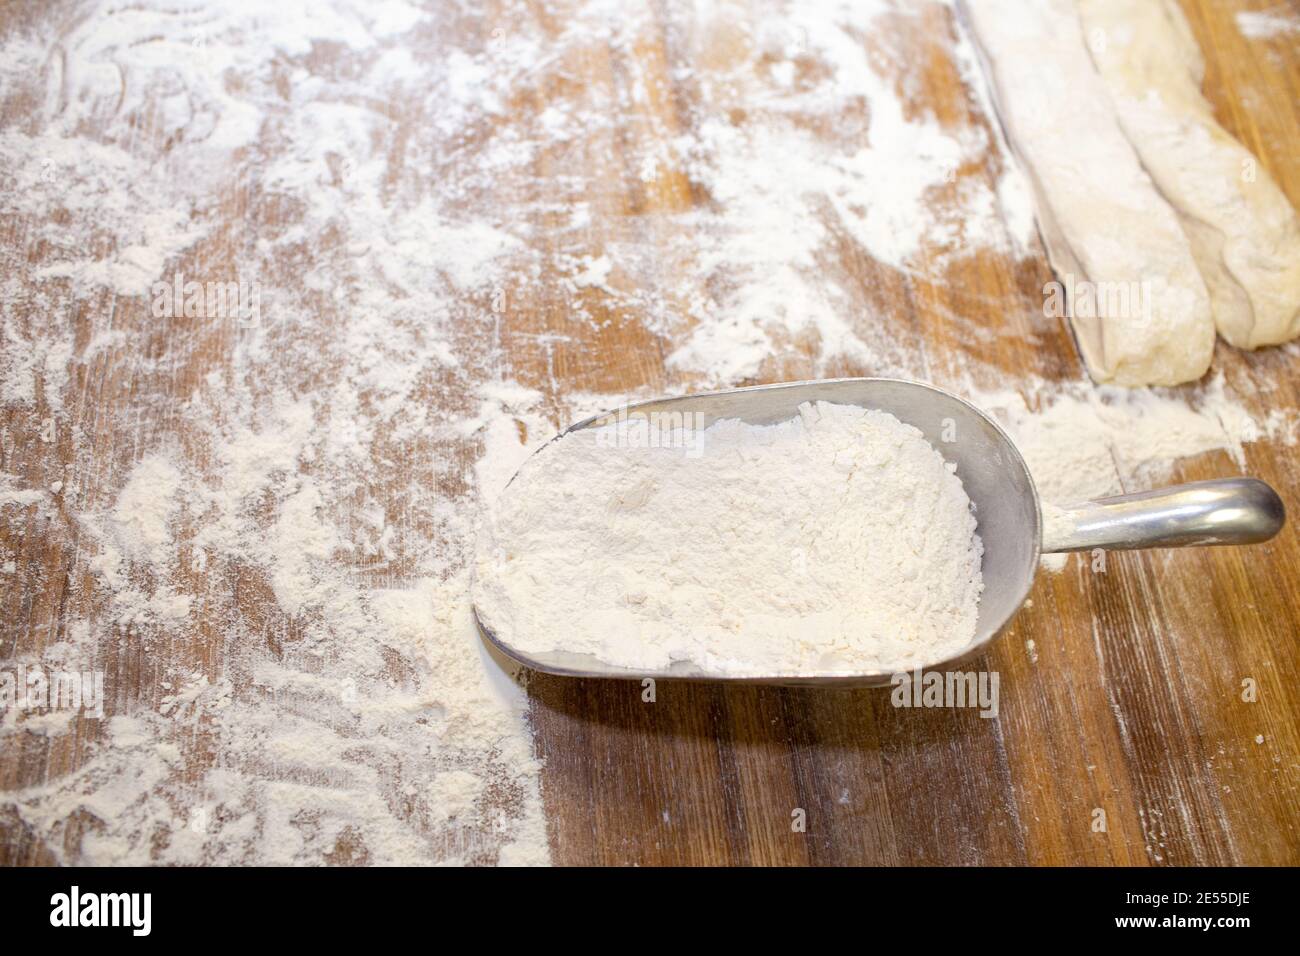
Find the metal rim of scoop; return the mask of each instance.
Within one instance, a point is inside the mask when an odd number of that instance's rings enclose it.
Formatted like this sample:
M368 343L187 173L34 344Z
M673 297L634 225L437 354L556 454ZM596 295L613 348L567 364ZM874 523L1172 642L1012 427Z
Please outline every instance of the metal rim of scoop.
M1269 539L1285 524L1285 508L1272 488L1253 478L1236 478L1203 482L1085 502L1059 509L1064 526L1054 531L1052 553L1103 547L1116 550L1164 546L1252 543ZM1006 613L959 653L918 667L925 671L947 671L983 654L1014 618L1031 591L1043 549L1044 517L1037 487L1021 453L1007 432L994 418L968 400L929 383L891 377L847 377L752 386L637 401L593 415L568 426L533 452L535 456L570 433L612 422L635 411L693 402L725 401L729 396L815 389L897 387L927 391L939 402L953 402L998 437L996 452L1007 454L998 467L1012 469L1014 479L1022 481L1032 505L1031 552L1016 557L1027 569L1018 585L998 595ZM707 672L692 662L677 662L657 671L614 666L591 655L552 650L540 656L523 652L498 637L482 620L476 606L473 613L481 635L502 654L532 669L563 676L635 680L654 679L804 686L862 687L894 684L900 672L733 675ZM890 411L861 401L846 400L838 403ZM798 404L772 421L789 420L797 412ZM969 480L962 463L954 462L965 486ZM904 423L920 428L917 422L891 412ZM822 396L801 401L836 401ZM741 416L721 414L712 421ZM975 497L977 523L983 524Z

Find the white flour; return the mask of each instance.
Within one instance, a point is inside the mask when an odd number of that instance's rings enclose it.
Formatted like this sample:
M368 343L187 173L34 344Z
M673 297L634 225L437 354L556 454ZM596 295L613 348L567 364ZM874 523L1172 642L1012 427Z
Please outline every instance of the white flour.
M1243 36L1253 39L1268 39L1281 37L1294 33L1300 33L1300 17L1296 17L1291 9L1283 5L1279 5L1273 8L1254 11L1238 11L1235 17L1236 23Z
M1226 452L1236 470L1245 470L1244 444L1263 439L1295 446L1300 419L1294 410L1277 409L1261 423L1227 393L1221 372L1196 388L1193 401L1168 396L1159 390L1100 387L1082 384L1051 388L1029 388L1025 392L1001 390L968 394L972 401L1001 420L1023 455L1045 505L1064 506L1088 500L1154 488L1169 483L1175 460L1210 452ZM1055 572L1065 568L1067 555L1044 555L1044 566Z
M663 670L676 661L691 661L711 672L750 676L822 671L854 673L903 671L937 662L964 648L973 639L980 591L982 550L969 500L952 468L918 431L886 413L818 402L801 406L799 418L769 427L722 420L693 436L681 427L665 428L654 448L633 439L634 431L615 424L571 433L530 460L501 498L479 541L474 602L485 623L526 653L566 648L634 669Z
M1061 505L1143 489L1168 478L1167 464L1177 458L1218 450L1227 451L1238 468L1245 466L1242 444L1268 436L1290 440L1283 416L1276 418L1272 427L1258 424L1242 406L1225 395L1222 376L1215 376L1202 390L1197 405L1150 390L1109 387L1066 389L1033 397L1033 408L1020 393L1006 391L975 394L972 400L1001 419L1028 463L1042 498Z
M49 570L23 552L0 553L6 607L24 595L65 596L4 633L2 667L24 664L108 669L107 720L6 708L0 716L0 747L77 753L42 784L20 779L0 803L6 845L65 863L546 863L549 855L522 688L482 647L470 615L463 555L478 505L472 470L513 470L524 452L515 421L543 434L535 391L491 387L489 291L520 242L486 221L460 222L445 210L455 197L422 195L422 181L443 181L437 142L413 141L404 185L386 178L390 114L352 104L374 98L420 105L413 91L442 83L439 57L417 65L396 39L429 20L426 12L398 2L330 5L107 4L79 10L75 22L2 38L0 94L19 123L0 131L0 210L29 224L18 242L1 247L0 393L25 470L0 482L0 516L16 541L69 541L65 565ZM180 272L199 281L245 280L261 286L261 321L242 327L231 314L152 315L151 284ZM253 210L223 235L219 207L233 192ZM122 660L150 668L144 696L128 696ZM448 105L437 113L450 139L470 118ZM319 43L329 43L349 75L319 69ZM114 404L111 421L87 410L83 388ZM304 269L296 251L310 237L315 249Z

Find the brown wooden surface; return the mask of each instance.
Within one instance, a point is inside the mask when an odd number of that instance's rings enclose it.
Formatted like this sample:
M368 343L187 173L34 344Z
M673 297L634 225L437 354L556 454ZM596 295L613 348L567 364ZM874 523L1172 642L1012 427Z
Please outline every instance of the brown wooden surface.
M559 863L1203 864L1300 862L1300 609L1300 545L1293 525L1272 543L1254 548L1114 554L1105 575L1072 564L1062 575L1040 575L1028 606L981 666L1001 672L1001 717L984 721L972 710L897 710L885 691L839 692L661 683L654 704L643 703L640 685L534 677L532 713L554 859ZM678 35L668 5L642 43L569 57L532 99L512 101L501 123L530 121L553 99L613 92L635 75L657 93L610 126L538 156L533 183L493 183L497 197L553 180L557 199L592 203L591 255L616 241L635 241L664 274L636 277L664 296L681 296L673 263L690 254L691 228L672 214L710 202L681 170L668 169L647 185L626 160L647 138L668 137L698 121L698 77L733 60L736 51ZM1040 317L1041 287L1051 276L1042 254L1019 262L990 253L955 262L939 282L909 277L875 263L846 243L840 261L826 264L858 298L850 312L898 316L900 345L879 367L832 362L826 375L903 372L958 386L974 358L984 384L1077 377L1080 365L1066 329ZM81 437L44 445L29 412L0 410L0 469L43 486L71 468L83 503L112 498L139 450L175 430L165 409L230 357L230 345L217 334L176 370L111 350L78 372L66 404ZM505 372L546 394L557 427L571 414L570 396L583 392L658 392L694 385L664 367L669 343L689 330L690 314L666 338L588 289L579 298L605 324L576 320L552 281L514 288L499 331ZM1296 205L1300 205L1300 37L1245 40L1232 22L1236 9L1271 4L1184 0L1208 62L1206 90L1225 126L1257 154ZM78 572L75 522L43 524L34 513L27 523L0 522L0 545L31 573L0 581L0 656L43 645L80 594L68 577ZM915 34L907 89L947 121L987 125L951 63L951 16L938 9ZM1214 363L1253 412L1300 407L1295 346L1248 355L1220 346ZM57 779L79 765L81 740L33 738L0 753L0 791ZM126 642L107 661L116 706L157 699L159 665ZM1260 441L1246 447L1247 470L1273 483L1294 511L1300 495L1296 449ZM227 606L215 601L209 617L166 649L169 657L220 671L218 631ZM47 863L50 852L0 816L0 863ZM253 187L227 197L232 222L274 223L282 211ZM805 378L816 372L803 346L774 357L753 381ZM1175 477L1188 480L1237 473L1226 454L1184 461ZM392 105L401 136L427 136L431 119ZM0 12L0 32L47 15L36 4ZM6 95L0 102L0 126L20 122L30 104ZM432 174L471 176L472 144ZM564 13L531 5L527 16L557 35ZM5 222L0 243L25 250L26 223ZM145 323L147 303L120 304L122 324ZM480 22L451 21L477 44L495 21ZM146 338L155 360L172 348L162 329ZM219 237L196 254L213 262L231 254ZM1241 681L1250 676L1260 685L1258 703L1241 702ZM437 383L429 399L455 408L458 393ZM534 211L538 248L547 251L547 213ZM330 336L343 319L322 307L321 337ZM826 137L851 137L861 132L848 117ZM1106 810L1108 833L1091 832L1093 809ZM465 374L482 379L501 371L486 360ZM494 198L466 190L463 213ZM791 813L806 810L807 833L791 832ZM107 309L102 296L74 304L76 309ZM458 334L485 341L481 322ZM325 235L315 255L338 255ZM327 376L330 370L303 365L303 376ZM310 341L292 359L309 362Z

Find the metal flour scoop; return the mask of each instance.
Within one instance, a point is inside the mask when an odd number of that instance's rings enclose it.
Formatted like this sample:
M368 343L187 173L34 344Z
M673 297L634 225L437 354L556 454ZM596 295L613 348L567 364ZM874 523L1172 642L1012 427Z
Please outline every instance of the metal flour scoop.
M1253 478L1221 479L1084 502L1062 509L1045 528L1038 492L1020 452L997 423L970 403L928 384L894 379L853 378L759 386L635 403L577 422L560 434L615 422L620 414L653 415L681 414L701 428L723 419L738 419L754 425L772 425L795 418L802 403L822 401L882 410L915 427L952 464L973 504L983 548L983 586L974 641L959 655L927 665L927 669L946 669L982 652L1010 621L1029 593L1042 553L1257 543L1273 538L1285 523L1285 506L1270 485ZM677 662L663 672L647 673L614 666L592 656L561 651L527 655L512 647L509 634L495 634L479 625L486 638L507 655L531 668L560 675L612 678L710 679L797 685L871 686L891 683L891 673L780 673L739 678L713 674L690 662Z

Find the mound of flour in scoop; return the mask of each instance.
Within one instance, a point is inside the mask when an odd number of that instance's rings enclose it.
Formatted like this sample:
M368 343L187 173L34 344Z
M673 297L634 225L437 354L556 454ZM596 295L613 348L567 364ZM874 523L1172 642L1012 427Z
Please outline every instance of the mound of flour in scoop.
M701 430L637 419L569 433L529 460L504 492L478 536L474 601L484 624L526 654L569 649L637 670L659 670L686 659L720 674L760 676L808 671L895 672L938 662L972 642L982 584L980 543L969 499L953 469L916 429L883 412L819 402L803 405L795 419L765 427L726 419Z

